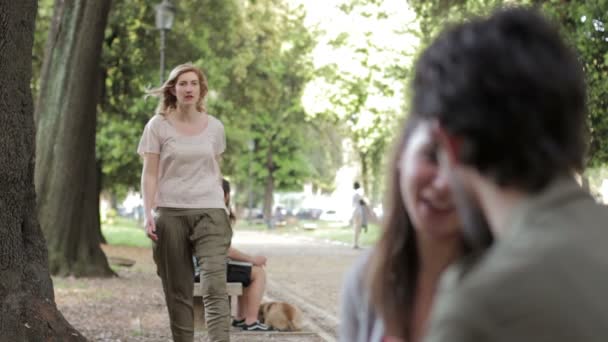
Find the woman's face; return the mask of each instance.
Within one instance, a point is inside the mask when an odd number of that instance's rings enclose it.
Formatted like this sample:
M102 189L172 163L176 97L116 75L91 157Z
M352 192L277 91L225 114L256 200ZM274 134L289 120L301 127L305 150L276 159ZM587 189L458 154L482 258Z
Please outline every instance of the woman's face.
M451 238L460 235L459 220L449 187L448 180L443 177L439 177L437 157L437 146L433 139L431 125L427 122L421 122L416 127L406 143L398 164L399 170L400 191L408 213L417 232L436 239Z
M177 103L183 105L195 105L199 101L200 97L200 81L197 74L194 72L190 71L184 73L179 76L176 82L175 89L175 95L177 98Z

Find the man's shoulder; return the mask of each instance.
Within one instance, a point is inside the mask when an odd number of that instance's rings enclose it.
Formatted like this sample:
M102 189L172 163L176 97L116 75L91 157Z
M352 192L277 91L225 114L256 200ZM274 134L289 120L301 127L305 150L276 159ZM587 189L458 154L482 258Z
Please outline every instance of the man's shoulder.
M531 252L531 244L525 248L519 245L500 242L497 246L492 247L483 258L473 266L463 272L462 265L457 265L448 270L442 278L439 300L446 310L467 308L470 315L483 319L506 320L527 315L533 312L541 314L561 305L577 303L586 305L584 298L578 298L576 290L584 285L587 292L596 292L600 296L603 291L599 288L608 284L608 276L598 273L608 265L608 257L599 256L602 252L596 251L592 254L602 260L594 260L584 255L575 255L570 252L565 252L556 247L560 244L539 245L537 250Z
M447 270L442 277L440 287L441 300L448 306L467 306L472 313L478 310L480 314L494 307L508 307L514 301L520 301L527 296L534 297L531 290L540 282L545 282L542 278L541 265L534 258L528 258L524 255L513 255L501 248L493 248L480 260L473 265L462 262L454 265ZM466 301L466 305L460 301Z
M480 260L472 266L461 262L452 266L443 274L433 310L431 331L434 331L428 341L459 341L482 340L503 331L501 322L512 322L529 313L528 307L539 307L539 298L537 289L538 281L534 279L538 275L533 271L535 267L532 263L516 260L501 260L503 251L491 250Z

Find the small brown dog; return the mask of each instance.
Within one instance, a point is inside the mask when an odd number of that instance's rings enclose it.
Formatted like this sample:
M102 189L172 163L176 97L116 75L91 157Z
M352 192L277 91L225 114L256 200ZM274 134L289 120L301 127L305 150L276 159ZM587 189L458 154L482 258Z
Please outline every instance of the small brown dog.
M278 331L300 331L302 328L302 314L300 310L294 306L285 302L268 302L260 305L258 317L260 321Z

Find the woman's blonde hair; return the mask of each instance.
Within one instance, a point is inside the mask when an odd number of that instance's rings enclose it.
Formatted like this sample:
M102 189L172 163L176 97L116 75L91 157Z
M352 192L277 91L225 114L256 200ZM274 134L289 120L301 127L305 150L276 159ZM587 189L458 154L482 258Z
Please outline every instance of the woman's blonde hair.
M156 110L156 114L165 115L168 110L177 108L177 99L173 92L175 91L175 86L179 77L186 72L193 72L197 74L199 80L200 90L200 96L199 100L196 104L196 109L200 112L205 112L204 100L208 92L208 84L206 78L201 69L191 63L186 63L177 66L171 71L167 80L159 87L146 90L147 96L154 96L160 98L159 104Z

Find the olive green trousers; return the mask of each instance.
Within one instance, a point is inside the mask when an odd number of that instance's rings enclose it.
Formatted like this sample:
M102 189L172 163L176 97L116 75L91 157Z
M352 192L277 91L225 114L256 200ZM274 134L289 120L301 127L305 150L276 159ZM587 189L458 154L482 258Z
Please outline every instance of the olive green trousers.
M232 235L232 231L226 211L222 209L194 209L158 208L155 222L158 239L153 246L153 257L157 267L157 272L162 281L174 342L192 342L194 338L193 307L193 280L194 272L192 260L193 255L197 257L201 270L201 281L203 289L203 300L208 331L209 342L229 342L230 310L226 288L226 258Z

